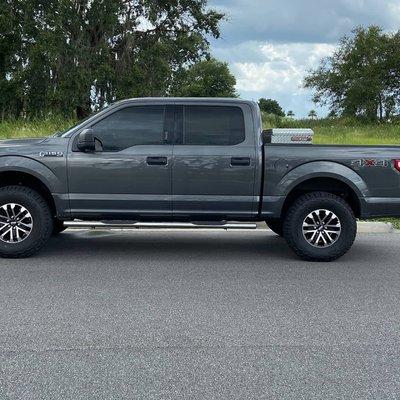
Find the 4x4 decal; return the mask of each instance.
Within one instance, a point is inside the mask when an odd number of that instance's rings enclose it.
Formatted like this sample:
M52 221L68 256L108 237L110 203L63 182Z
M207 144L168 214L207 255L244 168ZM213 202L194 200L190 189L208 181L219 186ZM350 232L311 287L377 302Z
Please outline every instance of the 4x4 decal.
M355 167L386 167L390 166L388 160L376 159L360 159L356 160L351 160L351 165Z

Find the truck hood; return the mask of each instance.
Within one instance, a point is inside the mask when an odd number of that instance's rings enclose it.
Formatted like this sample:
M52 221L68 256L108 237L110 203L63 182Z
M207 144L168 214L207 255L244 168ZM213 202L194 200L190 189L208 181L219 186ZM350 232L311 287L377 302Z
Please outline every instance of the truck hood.
M9 147L30 146L36 144L41 143L47 138L24 138L22 139L14 139L0 140L0 148Z

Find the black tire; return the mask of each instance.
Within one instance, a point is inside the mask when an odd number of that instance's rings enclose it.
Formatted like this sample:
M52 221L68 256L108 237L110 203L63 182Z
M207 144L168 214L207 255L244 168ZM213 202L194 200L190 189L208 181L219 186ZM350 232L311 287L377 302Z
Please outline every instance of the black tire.
M265 221L267 225L273 232L282 237L283 237L283 221L280 219L268 219Z
M62 221L58 219L54 219L53 222L53 228L52 235L55 236L64 231L64 230L68 228L64 226L63 221Z
M49 206L42 196L34 190L30 188L22 186L8 186L0 188L0 207L6 204L13 203L24 207L31 214L32 220L32 227L30 233L21 242L9 243L0 238L0 257L7 258L19 258L28 257L38 252L46 243L50 237L53 230L53 220ZM0 229L2 234L7 228ZM4 222L4 215L2 219Z
M308 261L332 261L344 255L351 247L355 239L357 228L356 219L352 210L348 203L341 198L330 193L324 192L313 192L301 196L290 207L285 217L283 226L284 236L291 249L302 259ZM317 247L309 243L303 234L303 221L312 211L324 209L334 213L339 221L341 231L339 236L333 235L337 240L327 247Z

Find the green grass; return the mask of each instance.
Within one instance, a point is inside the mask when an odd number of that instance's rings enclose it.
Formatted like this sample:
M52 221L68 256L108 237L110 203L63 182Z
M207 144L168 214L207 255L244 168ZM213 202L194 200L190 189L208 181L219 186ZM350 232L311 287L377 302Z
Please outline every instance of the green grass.
M277 118L271 115L263 114L263 123L264 129L275 127L290 128L312 128L315 133L314 142L318 144L334 144L373 145L386 144L391 145L396 144L400 145L400 123L390 123L374 124L362 122L352 119L343 118L334 120L328 119L311 120L307 119L300 120L285 118ZM0 122L0 139L16 138L21 137L38 137L47 136L61 130L63 130L74 124L75 121L63 119L62 117L55 117L42 120L20 120Z
M348 118L334 119L336 120L328 119L311 120L309 119L297 120L286 118L277 118L273 116L264 114L263 117L263 125L264 129L275 127L286 128L312 128L315 134L314 139L314 143L319 144L378 145L400 145L400 123L370 123Z
M400 144L400 125L383 125L357 126L343 126L315 127L315 144L338 144L361 145L393 145Z
M24 120L6 121L0 123L0 139L2 139L32 137L41 137L48 136L58 131L66 129L74 124L74 120L69 120L58 117L54 117L43 120L30 120L32 121Z
M387 222L391 223L395 229L400 229L400 218L396 218L392 217L394 218L385 218L375 219L376 221Z

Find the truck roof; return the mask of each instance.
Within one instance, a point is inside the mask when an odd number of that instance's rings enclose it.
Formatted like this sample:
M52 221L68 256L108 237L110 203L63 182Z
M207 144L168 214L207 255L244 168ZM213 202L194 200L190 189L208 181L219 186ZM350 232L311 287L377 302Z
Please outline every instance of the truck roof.
M257 114L259 114L259 109L258 105L255 101L239 99L240 98L230 98L198 97L143 97L141 98L132 98L120 100L110 104L102 110L92 115L61 134L62 137L69 137L75 130L88 123L98 116L102 114L110 112L115 109L124 104L128 105L137 103L138 104L169 104L167 103L176 104L199 104L203 105L212 104L239 104L241 105L246 104Z
M205 103L209 102L216 103L220 102L223 103L244 103L253 106L258 104L254 101L249 100L245 100L238 98L234 98L212 97L143 97L141 98L131 98L118 101L112 104L114 105L119 104L139 102L153 102L172 103L176 102L193 103Z

